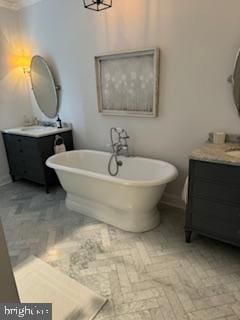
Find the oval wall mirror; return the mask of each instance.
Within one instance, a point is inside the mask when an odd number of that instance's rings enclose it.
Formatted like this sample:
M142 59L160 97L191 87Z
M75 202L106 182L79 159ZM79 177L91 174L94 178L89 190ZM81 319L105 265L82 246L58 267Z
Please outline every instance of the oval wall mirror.
M31 69L30 74L33 92L40 110L49 118L55 118L58 112L58 95L57 91L61 88L56 85L52 73L46 61L40 56L37 55L32 58L31 65Z
M232 83L233 87L233 93L234 101L238 111L238 112L240 116L240 50L237 55L234 71L234 72L232 76L230 76L229 81Z

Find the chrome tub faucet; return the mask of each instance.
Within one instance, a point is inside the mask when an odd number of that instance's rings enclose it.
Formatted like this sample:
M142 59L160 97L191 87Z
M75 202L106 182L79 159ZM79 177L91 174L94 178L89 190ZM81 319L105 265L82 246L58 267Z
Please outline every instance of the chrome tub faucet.
M112 154L109 160L108 167L108 171L111 176L116 176L119 172L119 167L123 165L122 161L118 160L118 156L123 155L127 157L129 157L129 152L128 141L126 140L130 139L130 138L126 130L127 129L118 128L113 126L110 130L110 138L111 142ZM115 163L115 170L112 170L112 165L114 159ZM116 140L114 142L114 135L116 136Z

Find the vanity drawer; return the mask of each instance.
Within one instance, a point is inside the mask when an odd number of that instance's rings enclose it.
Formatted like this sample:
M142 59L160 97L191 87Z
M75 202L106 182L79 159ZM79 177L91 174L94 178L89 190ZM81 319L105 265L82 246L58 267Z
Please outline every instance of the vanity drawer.
M38 166L25 165L25 164L21 166L14 166L11 170L11 174L19 178L23 178L41 183L45 183L44 182L45 177L43 168L42 168Z
M213 183L199 178L194 181L192 188L192 195L193 197L197 197L223 202L228 202L234 204L239 204L240 206L240 186L236 185L215 183Z
M240 187L240 168L239 166L235 166L220 164L208 162L191 160L190 162L193 167L193 169L192 173L194 177L199 178L205 179L205 180L213 182L219 182L232 184L239 185Z
M36 169L32 167L29 167L25 169L24 174L24 178L25 178L29 180L44 184L45 180L45 175L43 169L39 170L36 170Z
M25 145L29 144L32 145L34 140L35 140L34 138L22 136L10 134L5 134L5 141L8 145L14 149L15 148L22 147L20 146Z
M37 142L36 139L29 137L25 137L14 135L7 135L5 139L5 141L6 147L8 152L11 157L12 158L16 157L17 158L24 158L28 157L32 159L39 159L39 155Z
M31 168L34 170L38 170L37 171L42 169L42 164L40 160L38 158L38 161L32 161L31 159L22 157L23 158L17 157L16 157L12 159L11 158L10 167L14 168L18 168L22 169Z
M195 198L192 199L191 218L191 223L193 227L200 231L215 235L224 237L227 239L232 238L236 239L240 242L240 206L234 206L224 205L216 202Z

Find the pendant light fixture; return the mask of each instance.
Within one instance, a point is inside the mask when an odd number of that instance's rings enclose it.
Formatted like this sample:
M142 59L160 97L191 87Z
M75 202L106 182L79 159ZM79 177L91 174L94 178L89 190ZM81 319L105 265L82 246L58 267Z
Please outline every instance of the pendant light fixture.
M105 10L112 7L112 0L83 0L84 6L85 8L96 11L100 11Z

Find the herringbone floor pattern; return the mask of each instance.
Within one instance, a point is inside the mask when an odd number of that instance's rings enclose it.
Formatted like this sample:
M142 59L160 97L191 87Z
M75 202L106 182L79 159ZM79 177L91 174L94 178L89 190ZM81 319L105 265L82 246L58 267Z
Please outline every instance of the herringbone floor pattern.
M235 320L240 319L240 249L218 242L201 237L197 237L192 244L185 244L183 228L184 222L184 211L168 207L161 207L162 223L158 228L150 232L139 234L124 232L115 228L67 210L64 204L64 192L58 187L47 196L42 188L30 183L18 182L1 188L0 193L0 215L4 226L9 249L13 265L16 265L32 254L42 259L78 281L102 295L109 298L109 302L96 319L101 320L208 320L216 319Z

